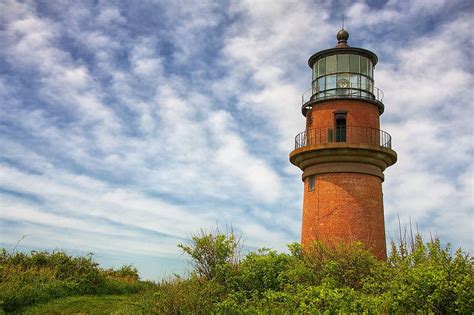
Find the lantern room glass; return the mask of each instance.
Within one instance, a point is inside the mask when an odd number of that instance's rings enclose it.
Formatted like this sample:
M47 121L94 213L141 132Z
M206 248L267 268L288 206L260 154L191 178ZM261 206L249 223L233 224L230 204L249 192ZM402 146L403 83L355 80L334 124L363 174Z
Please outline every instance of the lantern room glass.
M313 95L317 98L331 97L336 95L340 96L349 93L353 96L371 97L373 90L373 65L371 60L365 56L354 54L349 54L337 54L324 57L319 59L313 66ZM339 90L343 89L347 91L336 92L336 89Z

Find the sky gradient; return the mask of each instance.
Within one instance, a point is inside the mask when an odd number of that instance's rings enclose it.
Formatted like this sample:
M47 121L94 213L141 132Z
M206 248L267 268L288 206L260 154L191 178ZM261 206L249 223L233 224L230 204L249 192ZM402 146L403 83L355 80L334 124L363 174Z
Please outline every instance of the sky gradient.
M375 85L384 91L385 112L381 117L381 128L390 134L399 161L385 172L384 195L387 238L396 237L399 217L403 225L411 219L423 235L436 234L444 241L473 252L473 97L473 2L425 0L403 1L0 1L0 245L11 250L23 235L19 250L64 249L71 253L93 252L104 266L118 266L131 263L138 267L143 277L155 280L187 269L186 259L175 246L200 229L230 226L242 234L247 250L265 246L283 251L289 242L299 241L303 187L300 170L288 162L288 154L293 148L295 135L304 129L305 123L300 111L302 93L310 87L311 73L306 60L318 50L334 47L344 13L349 45L373 50L380 58L375 70Z

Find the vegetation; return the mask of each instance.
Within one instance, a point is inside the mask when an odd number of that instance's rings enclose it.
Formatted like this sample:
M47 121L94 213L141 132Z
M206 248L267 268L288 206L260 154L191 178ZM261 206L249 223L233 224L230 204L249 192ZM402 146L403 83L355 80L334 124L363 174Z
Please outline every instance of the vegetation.
M0 266L0 298L6 311L13 311L25 306L46 301L52 302L21 309L26 313L99 313L188 314L227 313L233 314L250 313L332 314L339 313L402 313L471 314L474 310L474 287L473 258L459 250L453 253L449 246L443 247L437 238L425 243L420 236L413 236L408 243L405 238L397 244L392 243L390 256L387 262L381 262L364 249L361 243L333 246L316 243L310 248L304 249L297 243L289 245L289 253L281 253L265 248L249 253L243 258L240 254L240 239L232 233L202 232L192 237L189 244L180 244L179 248L190 256L194 269L188 277L182 278L178 276L155 284L140 282L135 268L126 266L118 270L104 270L99 268L90 255L85 257L72 257L60 252L50 253L12 254L2 251Z
M74 257L59 251L51 253L46 252L16 253L10 253L3 249L0 253L0 304L6 312L13 311L29 305L71 295L95 295L136 293L143 289L147 284L139 281L137 270L131 266L124 266L119 270L107 269L101 269L92 258L92 254L82 257Z
M130 295L124 294L126 295L99 295L73 296L56 299L46 303L35 305L26 309L22 309L21 314L26 315L49 314L47 315L82 314L122 314L126 315L143 313L143 310L141 306L137 301L139 295L135 294Z
M387 262L381 262L364 249L363 243L355 243L347 245L329 246L319 243L304 251L298 243L289 245L289 254L266 249L260 249L239 260L235 249L239 248L238 239L232 234L216 234L202 232L193 236L189 245L178 245L183 251L191 256L195 269L189 278L184 280L180 278L163 282L157 286L154 303L149 311L157 313L294 313L312 314L322 312L341 313L415 313L420 311L439 314L452 313L471 314L474 310L474 286L473 259L459 249L453 255L449 246L443 247L437 238L424 243L420 235L413 236L409 243L404 238L396 245L392 243L390 256Z
M208 233L202 229L199 235L192 236L191 241L192 241L191 245L178 244L178 247L185 253L191 256L195 273L199 276L203 277L208 280L210 280L216 277L225 277L225 272L227 268L236 266L239 260L240 240L240 236L238 239L232 232L227 234L221 233L219 229L216 229L216 231L212 233Z

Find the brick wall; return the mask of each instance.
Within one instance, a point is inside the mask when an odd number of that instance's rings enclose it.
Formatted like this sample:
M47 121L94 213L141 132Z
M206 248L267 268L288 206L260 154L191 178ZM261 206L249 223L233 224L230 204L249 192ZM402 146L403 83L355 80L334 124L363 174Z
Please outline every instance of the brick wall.
M302 237L302 244L307 245L314 240L320 240L331 243L355 241L362 241L372 250L375 255L381 259L386 259L386 252L383 203L382 186L381 179L375 176L355 173L328 173L315 175L315 190L308 191L309 178L305 178L304 187Z
M380 129L379 117L379 113L378 109L375 105L368 102L355 100L329 100L327 101L316 104L311 111L312 121L310 128L333 127L334 125L334 111L344 110L347 111L347 126L362 126Z

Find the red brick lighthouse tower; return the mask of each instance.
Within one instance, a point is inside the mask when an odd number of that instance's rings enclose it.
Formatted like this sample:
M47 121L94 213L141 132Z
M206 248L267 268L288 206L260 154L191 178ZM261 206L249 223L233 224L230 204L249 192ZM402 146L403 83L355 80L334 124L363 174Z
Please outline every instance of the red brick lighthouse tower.
M320 51L310 57L308 63L312 71L312 88L303 95L302 113L306 118L306 129L295 137L295 148L290 154L290 161L303 171L304 192L302 230L302 244L306 246L316 240L332 244L343 242L362 241L379 259L386 259L386 244L384 222L382 183L384 179L383 171L397 160L396 152L391 149L391 136L380 129L380 115L384 112L383 92L374 86L374 68L378 60L377 56L369 50L347 46L349 35L347 31L343 29L337 33L337 47Z

